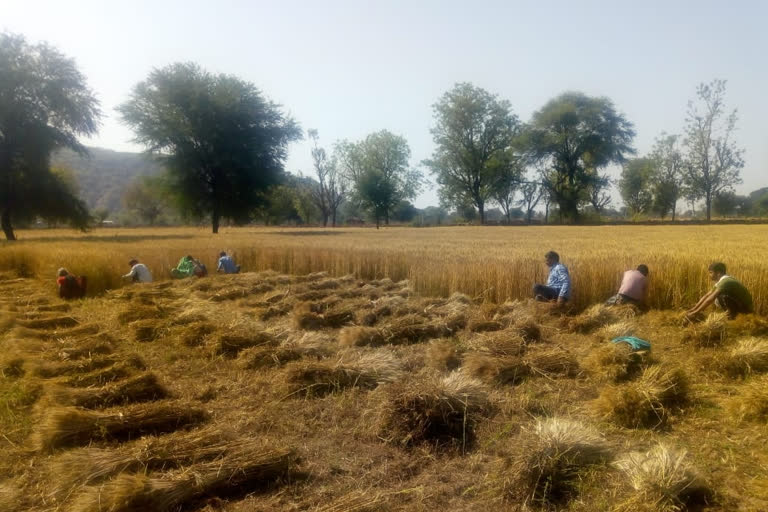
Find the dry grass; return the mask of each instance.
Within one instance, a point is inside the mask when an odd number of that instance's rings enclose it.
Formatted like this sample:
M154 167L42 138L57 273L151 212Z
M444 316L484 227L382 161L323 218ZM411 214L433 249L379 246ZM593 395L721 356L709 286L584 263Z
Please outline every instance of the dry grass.
M629 511L633 509L633 505L646 506L650 509L661 512L674 512L687 509L689 505L706 503L711 492L707 484L703 482L692 467L685 450L676 450L664 444L658 444L645 453L635 452L629 454L614 464L623 472L635 493L625 505Z
M85 359L78 359L73 361L63 362L50 362L40 363L33 371L33 375L43 378L51 378L66 375L91 372L111 366L122 361L124 357L112 355L106 355L108 356Z
M386 390L384 398L379 406L378 417L379 436L389 442L404 447L424 445L457 450L463 453L472 446L475 439L475 429L483 414L489 410L489 403L487 395L481 383L458 372L454 372L445 378L429 377L424 380L411 380L390 385Z
M140 305L131 305L127 307L117 315L117 320L122 326L139 320L156 319L167 317L167 312L156 306Z
M255 332L246 334L221 334L216 338L214 348L214 353L228 358L233 358L237 356L240 351L253 347L260 347L273 346L277 344L277 340L271 333L265 332Z
M634 335L637 329L637 322L633 319L625 319L604 326L596 332L597 336L602 339L608 341L618 337L630 336Z
M364 389L372 389L383 383L392 382L400 378L402 371L399 361L389 351L381 350L379 351L359 354L345 354L335 361L305 362L301 361L288 366L285 371L284 378L289 396L315 397L322 396L353 387Z
M55 449L89 444L94 441L124 439L165 432L170 432L205 421L208 416L205 411L185 404L164 403L166 404L141 404L118 411L98 413L70 407L54 407L47 410L44 417L36 427L33 444L36 450L47 451Z
M446 339L434 340L428 345L426 355L427 364L433 368L442 371L452 371L459 367L461 363L461 356L460 351L456 344L450 340Z
M133 333L134 340L140 342L149 342L153 341L159 337L161 333L161 328L156 320L148 319L138 321L131 323L131 329Z
M577 332L586 334L604 326L618 321L620 318L615 308L601 304L595 304L588 309L583 313L569 320L568 325L568 329L573 332Z
M189 347L196 347L204 344L207 336L215 332L217 328L212 324L205 321L198 322L194 322L184 325L179 335L179 338L182 344Z
M80 387L101 386L107 383L123 379L132 375L135 370L144 370L146 367L142 359L136 355L132 355L122 359L112 366L85 374L72 376L64 381L66 385L74 387Z
M346 327L341 330L338 337L340 345L349 347L360 346L368 346L375 347L383 345L387 343L386 339L383 333L380 329L372 327L357 326L355 327Z
M294 452L288 449L277 449L255 445L244 447L227 455L220 460L198 464L176 475L154 478L139 474L133 475L123 474L101 486L86 490L76 499L73 508L83 512L144 512L150 510L160 512L174 510L195 499L208 495L225 494L243 494L273 484L295 466L298 460Z
M54 397L57 402L63 405L71 405L88 409L102 408L135 403L158 400L169 397L167 389L159 383L158 378L153 373L148 373L99 389L75 390L60 388L54 392Z
M745 377L755 373L765 373L768 369L768 340L751 337L739 340L732 348L718 360L718 364L726 375L733 377Z
M109 342L98 340L89 340L79 343L75 346L66 347L59 350L58 354L59 358L63 360L74 361L82 359L91 359L97 356L112 354L114 350L113 344Z
M594 403L596 410L601 414L622 426L629 428L659 428L665 426L672 415L689 402L689 390L688 379L682 369L665 367L661 365L646 368L637 380L604 389L600 396Z
M628 343L612 343L608 342L593 350L584 361L583 365L590 375L601 381L619 383L635 378L647 367L652 363L649 351L634 351Z
M527 364L519 356L497 356L489 354L472 352L466 355L462 366L464 371L470 376L490 385L513 385L518 384L524 379L530 375L530 370Z
M711 313L703 322L690 324L686 330L683 341L691 344L697 347L715 347L721 345L726 337L726 326L728 318L727 313Z
M254 347L241 352L238 358L243 369L257 369L271 367L280 367L289 362L304 358L313 358L317 359L330 356L332 341L327 337L317 332L310 332L288 340L278 347Z
M589 466L605 462L610 456L610 450L602 436L596 431L580 422L567 419L555 417L537 421L532 431L522 433L516 444L519 454L514 459L509 470L509 476L505 486L506 499L526 505L541 506L563 505L576 494L576 485L582 471Z
M761 423L768 423L768 378L762 377L752 380L742 387L738 395L729 402L728 407L731 416L740 421L751 421Z
M41 318L40 319L21 321L23 320L16 320L17 323L22 326L30 329L43 330L53 330L59 328L69 328L78 325L78 321L70 316L55 316L57 317Z
M531 373L537 375L549 378L560 377L573 377L579 374L580 368L577 360L570 352L560 347L536 347L526 352L523 361L528 367Z

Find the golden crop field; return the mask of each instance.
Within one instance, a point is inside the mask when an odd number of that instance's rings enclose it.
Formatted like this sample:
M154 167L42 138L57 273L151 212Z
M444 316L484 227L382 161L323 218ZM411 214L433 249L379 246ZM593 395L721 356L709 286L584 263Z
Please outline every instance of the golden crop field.
M768 252L768 225L725 225L715 226L480 227L400 228L373 229L367 228L310 229L294 228L224 228L219 235L212 235L207 228L102 229L83 234L65 230L20 231L19 242L0 246L0 270L10 270L52 281L57 267L64 266L74 273L88 275L91 295L124 285L119 276L127 271L128 257L136 257L149 266L156 279L166 279L180 257L188 253L202 260L212 270L219 250L232 252L245 271L273 270L295 274L326 271L335 276L351 274L361 278L408 279L413 289L426 295L445 296L457 291L485 301L496 302L529 296L533 283L547 279L542 254L551 249L561 254L561 261L569 267L573 282L574 303L579 309L604 300L616 292L623 271L645 262L651 271L650 302L653 308L673 308L689 306L709 287L705 267L713 261L725 261L731 274L751 289L758 313L768 313L768 268L762 256Z

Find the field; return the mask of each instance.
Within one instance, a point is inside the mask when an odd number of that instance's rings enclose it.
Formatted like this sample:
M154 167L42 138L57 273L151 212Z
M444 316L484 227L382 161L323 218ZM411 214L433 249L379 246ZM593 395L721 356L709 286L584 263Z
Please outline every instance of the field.
M768 380L768 319L752 314L730 321L715 313L699 324L683 326L679 309L706 289L705 265L722 258L753 292L758 307L766 292L765 269L757 256L765 247L765 227L682 228L468 228L360 230L229 230L216 237L195 229L100 232L79 236L64 232L22 232L27 241L0 248L0 510L79 511L199 510L246 511L556 510L579 511L768 510ZM193 253L212 267L219 249L233 251L246 273L124 286L114 276L127 271L127 256L138 256L160 277L182 254ZM557 249L574 276L577 306L564 315L527 298L532 281L544 279L543 251ZM642 314L629 307L611 308L591 304L613 293L621 271L642 261L651 267L654 305L669 307ZM93 282L92 297L65 303L54 297L52 275L62 264ZM651 342L651 351L636 351L608 340L630 334Z

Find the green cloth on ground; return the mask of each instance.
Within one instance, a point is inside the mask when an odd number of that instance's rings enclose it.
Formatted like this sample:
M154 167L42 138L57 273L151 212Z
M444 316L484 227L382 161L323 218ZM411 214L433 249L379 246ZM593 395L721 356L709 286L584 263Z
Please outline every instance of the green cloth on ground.
M720 295L725 295L731 297L742 304L746 311L753 312L754 310L752 297L750 293L742 283L730 276L725 276L715 284L713 288L718 290Z
M633 350L636 351L651 350L651 345L648 341L632 336L623 336L621 337L613 338L611 343L626 343L632 346Z

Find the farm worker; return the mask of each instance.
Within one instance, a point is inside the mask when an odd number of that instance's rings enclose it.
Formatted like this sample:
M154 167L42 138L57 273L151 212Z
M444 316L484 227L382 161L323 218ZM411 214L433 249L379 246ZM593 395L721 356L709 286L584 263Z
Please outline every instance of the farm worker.
M555 251L550 251L545 254L545 262L549 269L547 285L535 284L533 288L533 293L536 300L541 301L557 301L558 304L563 304L570 299L571 286L569 273L567 267L559 262L559 256Z
M59 294L59 297L65 299L82 298L85 294L87 281L85 276L78 277L71 274L64 268L60 268L57 273L57 282Z
M172 277L177 279L195 276L202 277L208 274L204 265L190 255L187 255L181 258L176 268L170 270Z
M645 303L648 291L648 279L649 269L645 264L641 264L634 270L628 270L624 272L621 284L617 294L606 301L605 305L610 305L631 304L640 307L645 307Z
M222 251L219 255L220 256L218 262L217 272L223 272L227 274L234 274L239 273L240 269L240 265L236 265L232 257L228 256L226 252Z
M131 278L133 282L137 282L146 283L152 282L153 278L149 270L146 266L135 259L130 259L129 264L131 267L131 271L127 274L121 277L126 278Z
M753 301L750 293L742 283L727 274L725 264L721 262L711 263L708 269L709 278L716 283L711 290L702 297L695 306L687 311L686 315L690 320L694 320L695 316L714 302L722 309L728 313L729 318L733 319L737 315L741 313L753 313Z

